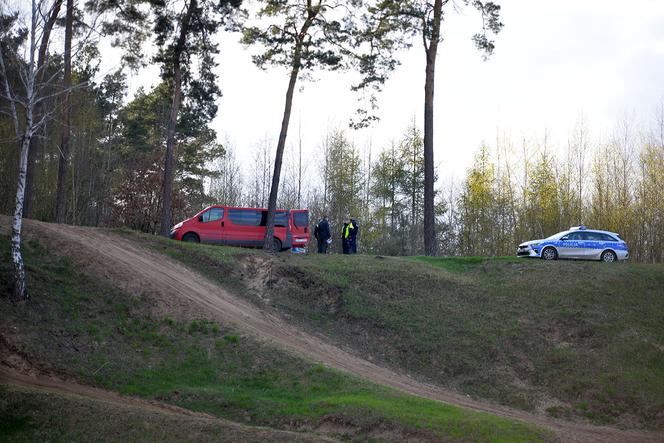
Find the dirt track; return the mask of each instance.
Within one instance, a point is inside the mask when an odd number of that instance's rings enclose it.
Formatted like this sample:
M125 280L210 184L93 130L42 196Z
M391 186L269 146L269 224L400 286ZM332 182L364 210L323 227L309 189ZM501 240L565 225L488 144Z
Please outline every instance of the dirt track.
M401 391L423 397L536 425L554 431L562 442L664 442L664 434L644 433L561 421L475 400L434 386L422 383L410 377L379 366L330 344L297 328L290 325L280 318L267 314L248 302L233 295L201 275L162 255L140 248L124 237L96 229L43 223L26 220L25 229L28 235L46 236L71 247L75 244L82 255L106 269L103 273L121 287L135 286L137 282L166 297L170 305L182 304L182 299L192 302L220 320L261 339L267 340L297 353L307 358ZM2 217L0 223L5 231L9 220Z
M140 399L133 397L124 396L111 392L58 379L51 376L36 376L26 375L0 364L0 382L34 391L49 393L71 398L81 397L111 406L122 408L123 414L133 409L143 412L149 412L167 416L171 420L177 418L185 425L200 428L211 425L215 427L216 436L214 441L226 441L235 440L245 442L262 442L267 441L290 442L333 442L338 441L322 436L243 425L208 415L161 402ZM211 438L208 434L205 438Z

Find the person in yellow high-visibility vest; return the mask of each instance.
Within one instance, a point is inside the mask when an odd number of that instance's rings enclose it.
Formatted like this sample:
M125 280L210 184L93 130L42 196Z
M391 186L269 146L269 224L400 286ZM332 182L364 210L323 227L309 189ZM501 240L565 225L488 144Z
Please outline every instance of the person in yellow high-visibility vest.
M357 223L353 217L349 217L349 221L344 224L342 232L342 238L343 254L353 254L357 253L357 233L359 232L359 228Z

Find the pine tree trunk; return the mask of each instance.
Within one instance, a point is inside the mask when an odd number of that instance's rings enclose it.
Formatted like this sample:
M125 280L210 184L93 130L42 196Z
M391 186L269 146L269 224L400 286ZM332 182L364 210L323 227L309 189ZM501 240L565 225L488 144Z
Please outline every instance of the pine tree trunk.
M37 154L35 137L33 136L30 143L27 166L23 217L27 218L31 218L33 214L35 183L35 166ZM47 54L47 50L50 39L50 34L57 19L63 0L57 0L53 5L48 21L45 24L38 54L37 71L37 84L41 84L44 78L46 67L45 68ZM43 102L39 102L35 107L33 120L37 120L42 116Z
M285 106L275 159L274 170L268 203L268 211L266 223L266 232L263 245L264 251L273 251L274 247L274 223L276 211L276 207L282 162L290 117L294 90L300 67L303 43L309 29L320 9L320 5L317 7L308 6L308 16L303 25L298 36L293 57L292 67L286 97L286 101Z
M29 149L26 168L26 177L25 192L23 213L23 217L32 219L34 210L35 186L35 167L37 155L37 147L36 138L32 137ZM38 117L40 113L39 109L35 109L35 115ZM36 108L40 108L38 105Z
M442 0L436 0L434 4L433 29L431 40L426 52L424 124L424 194L424 232L425 254L429 256L436 256L435 214L434 209L434 156L433 152L434 120L434 93L435 67L440 31L440 26L442 15Z
M173 177L173 173L175 166L174 156L175 132L180 104L181 98L181 70L179 60L176 64L174 72L174 87L172 103L167 131L167 139L165 161L163 186L162 207L162 211L160 229L160 235L169 237L171 224L172 197Z
M74 0L67 0L67 6L65 36L64 65L63 88L62 110L61 114L63 130L60 148L60 155L58 173L56 200L56 223L65 223L66 211L66 191L70 141L70 106L69 101L71 85L71 48L73 28L73 6Z
M162 210L160 228L160 235L168 237L170 233L171 223L173 178L175 167L175 158L174 154L175 140L175 133L180 105L181 104L182 86L181 55L184 50L188 31L192 14L197 5L197 0L191 0L186 13L182 21L181 25L179 38L175 49L174 62L173 95L167 130L167 137L162 197Z
M275 160L274 171L270 191L268 203L268 214L266 222L266 232L263 247L265 251L274 251L274 223L276 211L276 207L282 162L292 106L293 94L299 71L299 60L294 65L291 72L288 89L287 90L285 106ZM301 44L297 47L295 52L299 53Z

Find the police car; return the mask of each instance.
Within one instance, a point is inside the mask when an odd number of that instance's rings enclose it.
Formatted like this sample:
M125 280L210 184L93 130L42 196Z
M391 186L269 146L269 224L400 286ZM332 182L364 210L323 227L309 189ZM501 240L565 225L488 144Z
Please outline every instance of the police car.
M588 229L584 226L577 226L543 239L529 241L519 245L517 251L517 257L538 257L546 260L567 259L578 259L599 260L605 262L614 262L620 260L627 260L629 255L628 246L616 233L605 231Z

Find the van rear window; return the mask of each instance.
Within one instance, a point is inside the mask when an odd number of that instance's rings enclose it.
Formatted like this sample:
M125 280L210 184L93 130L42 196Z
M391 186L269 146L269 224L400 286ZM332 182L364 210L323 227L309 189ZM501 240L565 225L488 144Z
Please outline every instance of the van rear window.
M277 211L275 215L275 227L286 227L288 218L287 212L283 211ZM268 211L262 211L261 218L260 226L267 226L267 215Z
M295 212L293 215L293 220L296 227L300 227L301 228L306 227L309 225L309 221L308 212Z

